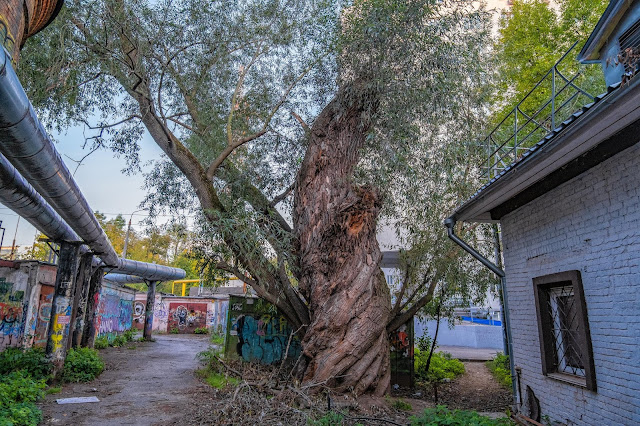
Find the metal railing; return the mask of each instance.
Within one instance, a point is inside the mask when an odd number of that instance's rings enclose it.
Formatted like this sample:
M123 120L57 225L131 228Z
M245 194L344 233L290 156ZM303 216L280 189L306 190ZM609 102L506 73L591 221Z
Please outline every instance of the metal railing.
M595 97L584 89L578 86L579 79L583 74L582 69L575 63L571 64L564 73L560 71L560 66L576 46L577 41L553 66L525 97L519 102L488 135L482 143L486 150L488 156L486 162L482 166L485 175L489 181L511 164L515 162L532 146L538 142L574 113L578 109L590 102L594 101Z

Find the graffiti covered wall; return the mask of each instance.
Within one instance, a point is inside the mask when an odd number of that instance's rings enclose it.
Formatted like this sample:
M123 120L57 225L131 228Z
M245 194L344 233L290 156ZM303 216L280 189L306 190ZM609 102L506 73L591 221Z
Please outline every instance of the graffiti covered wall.
M97 309L95 329L98 337L106 336L111 340L118 334L124 332L132 327L134 299L135 291L131 289L111 284L105 282L99 294Z
M24 291L14 289L14 283L6 281L6 278L0 278L0 350L12 346L16 346L20 344L20 340L22 336L24 320L23 315L24 305L23 307Z
M206 318L207 318L207 303L179 303L170 303L169 307L168 332L177 332L181 334L186 333L193 333L196 328L202 328L207 326Z
M225 353L227 357L241 358L246 361L270 364L280 361L285 357L296 358L301 355L301 345L297 336L292 336L293 331L284 317L277 310L274 306L260 299L247 297L231 296L229 303L229 316L225 346Z

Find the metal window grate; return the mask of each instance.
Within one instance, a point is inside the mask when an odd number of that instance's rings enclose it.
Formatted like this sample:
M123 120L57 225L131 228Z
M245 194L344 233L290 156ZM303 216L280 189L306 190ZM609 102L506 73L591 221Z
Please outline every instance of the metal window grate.
M637 21L622 34L618 39L620 47L621 52L628 48L636 48L640 47L640 21Z
M557 372L569 374L585 378L583 344L581 341L582 334L581 325L578 320L578 308L574 293L573 286L563 286L561 287L556 287L550 290L548 299L549 307L548 311L551 317L554 357L556 363L555 368Z

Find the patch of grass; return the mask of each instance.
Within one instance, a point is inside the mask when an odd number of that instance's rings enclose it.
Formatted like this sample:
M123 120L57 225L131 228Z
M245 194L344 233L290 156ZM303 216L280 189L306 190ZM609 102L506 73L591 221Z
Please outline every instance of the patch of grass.
M509 388L512 386L512 380L510 370L509 356L502 354L504 353L499 352L494 359L486 362L487 366L499 383L503 386Z
M399 398L392 401L391 406L396 409L402 411L410 411L413 409L411 405L407 402L400 398Z
M208 334L209 332L210 331L206 328L208 327L196 327L198 328L194 329L194 334Z
M344 418L343 414L334 411L330 411L323 416L316 419L315 420L309 419L307 423L310 426L337 426L342 425Z
M109 347L109 341L107 336L103 336L96 338L94 342L94 348L97 349L104 349L108 347Z
M61 392L62 391L62 387L50 387L46 389L45 393L48 394L56 394Z
M93 380L96 377L104 370L104 363L98 354L96 350L88 348L78 348L74 349L70 349L66 358L62 375L62 380L66 382L85 382Z
M44 396L45 378L34 379L30 374L23 370L10 372L0 378L0 425L19 425L36 426L42 419L42 413L35 404L36 401Z
M212 344L220 346L224 345L225 339L224 335L215 333L214 332L211 336L210 340Z
M436 406L438 407L426 409L421 415L410 417L410 426L438 426L442 425L455 426L465 426L469 425L482 426L499 426L516 425L509 418L493 419L479 415L476 411L456 410L451 411L446 406Z
M134 337L137 332L137 330L131 329L127 330L122 334L122 335L128 343L129 342L135 339L134 338Z
M6 348L0 355L0 377L14 371L23 370L36 380L43 379L48 379L52 370L52 365L47 360L43 349L39 348L33 348L24 350L19 348Z
M230 385L232 386L236 386L240 383L239 379L220 373L215 372L208 370L200 370L205 372L203 375L204 381L211 386L217 389L222 389Z
M434 352L432 356L428 371L426 371L428 352L416 349L414 354L415 366L415 374L419 380L431 383L438 383L446 379L451 380L465 373L465 371L463 363L457 359L451 357L449 353Z

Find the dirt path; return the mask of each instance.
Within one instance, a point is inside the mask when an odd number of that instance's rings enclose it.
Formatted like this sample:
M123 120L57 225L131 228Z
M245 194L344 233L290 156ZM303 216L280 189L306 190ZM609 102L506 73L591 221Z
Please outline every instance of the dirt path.
M442 385L439 391L439 403L447 405L450 409L467 409L476 410L482 412L504 412L509 406L511 402L511 391L501 386L493 376L487 367L484 362L464 362L465 368L465 373L460 377L449 384Z
M100 353L106 364L106 368L99 378L90 383L70 384L65 385L60 393L53 395L48 395L42 405L44 417L43 425L167 425L188 417L190 411L196 402L198 394L206 394L208 387L202 384L195 378L193 372L199 367L195 355L209 346L208 336L188 335L158 335L155 342L129 343L125 347L104 349ZM82 396L96 396L101 401L96 403L58 405L55 399Z

